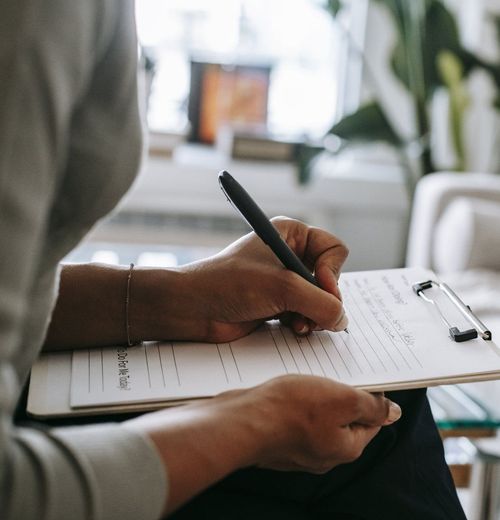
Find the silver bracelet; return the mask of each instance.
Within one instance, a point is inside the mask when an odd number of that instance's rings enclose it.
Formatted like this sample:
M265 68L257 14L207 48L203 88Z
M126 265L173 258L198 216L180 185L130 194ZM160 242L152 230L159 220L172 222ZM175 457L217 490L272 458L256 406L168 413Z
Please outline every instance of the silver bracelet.
M137 343L131 342L130 330L129 309L131 290L131 284L132 274L134 266L134 263L130 263L129 270L127 280L126 292L125 307L125 323L126 331L127 343L129 347Z

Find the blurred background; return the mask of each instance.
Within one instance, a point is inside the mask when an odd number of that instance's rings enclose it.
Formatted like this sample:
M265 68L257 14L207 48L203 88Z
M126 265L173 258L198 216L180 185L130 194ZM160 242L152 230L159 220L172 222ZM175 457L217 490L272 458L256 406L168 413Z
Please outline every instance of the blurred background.
M137 0L137 22L140 45L140 99L149 140L141 174L117 213L95 230L90 242L152 243L151 253L168 252L161 261L180 264L199 254L200 245L209 251L221 248L247 229L222 197L215 178L220 169L228 169L262 205L269 215L286 214L326 228L342 237L352 250L345 269L354 270L401 266L405 263L411 205L415 186L420 176L440 170L495 172L499 171L498 102L500 75L498 64L499 1L495 0L400 1L396 0L274 0L270 3L260 0ZM119 260L126 262L124 247L119 247ZM91 250L85 245L81 254L87 257ZM197 251L182 252L186 246Z
M126 264L175 266L212 254L248 230L218 188L217 171L227 169L247 188L269 216L284 214L324 228L340 236L351 249L345 270L364 270L418 265L436 270L485 321L495 334L500 333L500 26L500 0L149 0L136 0L140 101L147 142L142 169L133 187L112 216L101 222L67 261L97 261ZM457 483L465 490L470 484L471 461L496 460L500 452L471 443L470 439L495 440L500 422L500 393L497 382L431 390L432 409L447 441L447 452ZM484 509L496 510L497 484L484 476L476 478L475 492L462 494L472 518L499 518Z

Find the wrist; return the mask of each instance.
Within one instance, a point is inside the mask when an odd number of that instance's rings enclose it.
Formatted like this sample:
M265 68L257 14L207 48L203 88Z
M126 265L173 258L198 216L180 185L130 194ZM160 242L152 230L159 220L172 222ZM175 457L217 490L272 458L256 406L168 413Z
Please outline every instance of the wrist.
M167 269L136 267L134 269L130 285L130 296L128 314L130 329L130 337L131 341L150 340L180 340L202 338L204 333L204 324L195 311L193 293L189 285L189 275L180 269L173 268Z
M260 446L259 438L245 404L240 404L238 396L234 399L221 396L211 400L154 413L147 414L123 423L128 427L138 430L152 441L169 475L169 498L164 511L169 513L194 496L219 480L239 469L253 465L259 460Z
M237 390L213 398L215 406L219 407L219 418L217 422L221 430L227 438L225 445L233 464L231 471L256 465L262 458L263 454L267 452L269 441L269 430L268 426L269 420L265 413L253 396L252 390ZM218 400L226 401L219 405Z

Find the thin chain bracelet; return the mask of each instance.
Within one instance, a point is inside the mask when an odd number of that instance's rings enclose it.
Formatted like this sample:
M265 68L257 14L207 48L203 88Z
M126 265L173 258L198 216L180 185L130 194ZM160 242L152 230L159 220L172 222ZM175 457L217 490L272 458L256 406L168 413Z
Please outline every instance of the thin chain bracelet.
M126 290L125 309L125 321L126 331L127 343L129 347L138 344L131 341L130 330L129 309L131 290L131 282L134 265L134 263L130 263L129 270L127 280Z

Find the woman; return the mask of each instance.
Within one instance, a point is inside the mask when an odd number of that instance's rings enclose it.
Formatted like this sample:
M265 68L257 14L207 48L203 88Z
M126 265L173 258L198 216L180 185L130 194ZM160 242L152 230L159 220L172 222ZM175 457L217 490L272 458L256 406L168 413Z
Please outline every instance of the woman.
M3 0L0 22L0 278L0 496L3 518L157 518L187 504L176 513L181 518L252 516L292 517L401 518L401 511L414 518L463 518L423 392L396 395L406 414L399 422L400 407L382 396L371 395L322 378L297 376L281 378L252 389L224 394L205 403L149 414L124 423L44 430L12 425L12 413L30 368L42 344L48 349L133 342L142 339L193 339L226 341L248 333L267 317L282 315L298 333L307 333L313 324L333 330L346 327L336 281L347 251L340 241L327 233L287 219L276 221L282 235L315 272L321 290L283 269L254 235L247 235L215 257L175 270L137 269L92 265L58 267L58 263L100 218L110 211L131 183L138 168L141 144L136 98L136 44L131 1ZM381 505L382 492L391 500ZM433 489L420 496L428 483ZM325 475L315 475L343 464ZM305 470L278 473L270 470Z

